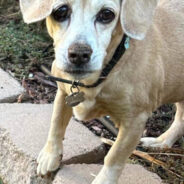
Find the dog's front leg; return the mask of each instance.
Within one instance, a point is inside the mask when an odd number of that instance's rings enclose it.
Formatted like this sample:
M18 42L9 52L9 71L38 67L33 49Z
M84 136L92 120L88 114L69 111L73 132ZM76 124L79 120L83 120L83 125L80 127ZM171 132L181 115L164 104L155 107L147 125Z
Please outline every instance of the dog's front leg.
M65 96L62 91L58 89L55 99L54 103L54 107L51 121L51 125L47 141L44 147L40 153L37 160L38 164L37 170L37 174L45 175L47 172L56 170L59 167L61 159L62 159L63 149L62 141L64 138L65 131L69 121L72 115L72 110L69 106L65 105Z
M139 141L145 125L145 123L148 117L148 113L141 113L135 118L127 119L126 122L123 122L120 124L118 136L114 144L107 155L105 159L103 168L92 183L93 184L116 184L118 183L118 179L121 174L123 168L126 161L138 143ZM122 182L121 180L121 184L123 184Z

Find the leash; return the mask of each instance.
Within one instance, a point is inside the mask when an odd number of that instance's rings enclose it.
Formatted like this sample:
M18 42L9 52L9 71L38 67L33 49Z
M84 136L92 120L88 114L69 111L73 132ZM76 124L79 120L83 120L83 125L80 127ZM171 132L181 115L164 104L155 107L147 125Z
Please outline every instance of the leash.
M50 75L46 77L48 79L54 81L62 82L63 83L70 84L74 87L72 88L77 88L78 86L88 88L92 88L96 87L100 84L106 79L108 75L114 67L118 62L119 60L125 52L129 47L129 38L125 33L119 45L115 51L115 52L112 58L109 63L105 66L100 75L100 76L96 82L90 85L85 85L85 84L78 81L74 81L68 80L61 78L55 77Z

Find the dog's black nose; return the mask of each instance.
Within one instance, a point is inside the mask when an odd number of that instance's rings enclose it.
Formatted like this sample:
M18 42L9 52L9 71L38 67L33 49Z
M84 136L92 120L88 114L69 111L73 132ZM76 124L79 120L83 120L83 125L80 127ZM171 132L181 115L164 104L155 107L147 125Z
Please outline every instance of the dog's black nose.
M76 65L81 65L85 64L89 62L92 54L92 50L90 46L86 44L82 44L76 43L72 45L71 45L68 50L68 57L70 62Z

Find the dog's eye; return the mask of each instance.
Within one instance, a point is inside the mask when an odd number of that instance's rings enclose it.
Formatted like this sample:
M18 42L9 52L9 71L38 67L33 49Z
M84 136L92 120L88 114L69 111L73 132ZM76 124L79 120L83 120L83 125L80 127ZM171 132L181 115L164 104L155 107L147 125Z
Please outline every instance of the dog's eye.
M56 21L61 22L65 21L66 20L70 17L71 13L71 10L69 6L68 5L64 5L62 6L57 9L53 11L52 15Z
M96 20L101 23L106 24L107 24L113 21L115 17L115 16L114 12L109 9L102 9L97 15Z

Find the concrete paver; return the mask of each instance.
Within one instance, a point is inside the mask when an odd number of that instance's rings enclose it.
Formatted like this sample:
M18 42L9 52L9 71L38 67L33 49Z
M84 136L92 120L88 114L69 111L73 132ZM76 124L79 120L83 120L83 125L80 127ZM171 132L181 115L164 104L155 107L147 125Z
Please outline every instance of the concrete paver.
M56 176L54 182L53 180L53 184L91 184L95 177L102 167L101 165L89 164L91 165L81 164L77 164L75 165L69 165L65 166L60 170ZM162 182L160 178L157 175L146 170L141 166L137 165L130 164L126 164L119 181L119 184L161 184Z
M0 104L0 129L3 133L0 133L0 174L5 181L9 184L17 183L21 184L25 183L25 179L27 177L26 181L30 180L31 181L36 178L35 174L30 174L35 172L36 164L35 160L45 143L47 136L50 124L50 120L52 111L52 105L17 104ZM65 138L64 143L64 155L63 159L65 163L93 163L98 161L104 157L105 152L101 142L98 137L94 135L85 127L79 123L71 120L67 129ZM21 178L24 178L22 181ZM17 178L17 180L13 179Z
M71 120L67 129L64 144L64 155L63 159L66 164L74 164L72 165L62 165L61 169L54 178L54 172L50 176L40 177L36 175L36 169L37 165L35 160L39 152L44 145L48 133L53 106L48 104L44 105L24 104L0 104L0 175L5 183L12 184L18 183L19 184L90 184L100 170L102 166L88 163L94 163L100 160L104 155L104 149L99 138L93 135L89 130L79 123ZM155 174L149 172L139 165L131 165L127 164L120 178L119 184L161 184L161 179Z
M0 103L6 103L4 102L8 103L16 101L15 100L20 94L24 92L23 86L22 88L21 85L7 73L0 68Z
M41 178L43 177L37 177L36 172L36 164L34 160L34 159L27 155L21 150L15 146L14 142L11 140L9 135L5 129L0 128L0 176L5 184L51 184L53 178L51 177L47 177Z

